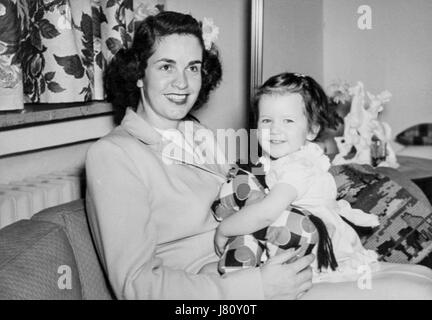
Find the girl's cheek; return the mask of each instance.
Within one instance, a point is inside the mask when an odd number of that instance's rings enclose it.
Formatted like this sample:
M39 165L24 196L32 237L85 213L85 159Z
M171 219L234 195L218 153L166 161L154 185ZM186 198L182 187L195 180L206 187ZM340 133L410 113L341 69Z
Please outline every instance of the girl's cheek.
M258 132L257 130L258 138L258 139L261 143L261 141L265 141L270 139L270 129L263 127L265 128L262 128L258 127Z

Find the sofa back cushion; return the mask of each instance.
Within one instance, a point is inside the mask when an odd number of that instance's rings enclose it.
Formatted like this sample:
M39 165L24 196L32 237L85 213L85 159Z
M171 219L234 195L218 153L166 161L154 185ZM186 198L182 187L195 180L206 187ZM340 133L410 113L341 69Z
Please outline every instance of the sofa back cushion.
M71 245L77 263L78 273L82 289L83 299L101 300L108 299L113 299L113 295L111 291L100 263L93 244L87 219L85 212L84 200L80 199L66 204L46 209L33 216L31 220L42 221L46 221L57 224L62 227Z
M21 220L0 230L0 299L45 299L68 300L82 299L82 290L78 274L78 270L72 248L62 227L49 222Z

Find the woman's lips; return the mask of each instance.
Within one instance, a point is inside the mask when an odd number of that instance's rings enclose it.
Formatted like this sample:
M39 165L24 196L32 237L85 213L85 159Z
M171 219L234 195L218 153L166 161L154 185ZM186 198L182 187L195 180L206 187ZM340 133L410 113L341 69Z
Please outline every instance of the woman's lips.
M171 102L180 105L184 104L187 102L188 94L165 94L165 97Z

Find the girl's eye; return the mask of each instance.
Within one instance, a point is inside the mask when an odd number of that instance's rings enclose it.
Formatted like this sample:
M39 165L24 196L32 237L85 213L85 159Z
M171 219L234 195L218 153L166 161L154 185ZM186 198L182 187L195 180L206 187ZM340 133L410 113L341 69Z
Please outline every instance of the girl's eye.
M271 122L271 120L269 119L263 119L262 118L261 123L266 124L272 123Z
M282 121L286 124L292 123L294 121L290 119L285 119Z

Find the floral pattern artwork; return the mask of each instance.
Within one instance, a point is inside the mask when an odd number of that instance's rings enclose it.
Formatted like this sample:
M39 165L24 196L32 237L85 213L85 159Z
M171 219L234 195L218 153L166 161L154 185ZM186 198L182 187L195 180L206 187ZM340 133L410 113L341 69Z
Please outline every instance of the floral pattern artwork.
M0 0L0 98L0 111L3 110L20 109L23 107L22 78L22 74L19 62L17 58L18 46L18 41L20 34L20 28L17 16L17 5L16 1L12 1Z
M80 102L104 99L102 75L106 64L120 48L130 46L133 36L135 22L164 9L165 0L0 0L0 93L3 97L6 90L16 98L12 107L10 101L0 101L0 110L23 108L23 102L36 103L53 103Z

